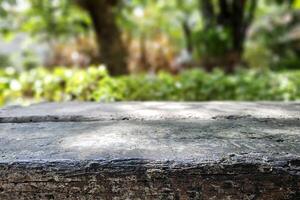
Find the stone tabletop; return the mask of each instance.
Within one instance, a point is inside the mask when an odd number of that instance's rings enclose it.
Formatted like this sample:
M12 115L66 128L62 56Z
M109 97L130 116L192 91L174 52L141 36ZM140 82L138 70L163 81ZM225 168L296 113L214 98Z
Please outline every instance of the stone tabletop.
M0 200L23 199L59 200L70 199L110 199L121 200L125 199L166 200L243 200L267 200L300 199L300 103L240 102L224 102L190 103L155 102L94 103L73 102L69 103L46 103L23 107L8 107L0 109Z
M260 163L275 162L283 160L298 160L300 156L300 103L258 102L253 103L245 102L217 102L195 103L155 102L98 103L69 102L71 103L45 103L24 107L13 106L0 109L0 163L28 161L51 161L68 160L73 161L96 160L115 160L132 159L167 162L169 161L180 162L212 163L217 162L236 162L240 161Z

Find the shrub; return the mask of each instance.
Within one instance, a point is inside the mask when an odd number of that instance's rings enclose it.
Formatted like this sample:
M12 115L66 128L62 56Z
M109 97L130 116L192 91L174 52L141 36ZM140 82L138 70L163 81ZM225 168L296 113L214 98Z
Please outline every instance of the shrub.
M148 101L146 100L191 101L228 100L258 101L259 100L300 100L300 71L284 72L277 72L253 70L241 70L233 74L228 75L219 70L208 73L198 69L186 71L178 75L173 75L163 72L153 75L134 75L118 77L110 77L104 67L91 67L86 70L80 69L69 69L62 67L57 67L51 71L44 68L38 68L22 72L17 72L11 68L0 70L0 104L13 103L22 103L44 101L68 101L72 100L89 101Z

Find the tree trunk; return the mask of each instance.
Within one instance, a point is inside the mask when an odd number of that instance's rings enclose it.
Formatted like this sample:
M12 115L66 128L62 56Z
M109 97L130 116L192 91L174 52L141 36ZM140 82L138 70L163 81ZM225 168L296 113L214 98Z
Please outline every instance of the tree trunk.
M234 0L230 1L226 0L219 0L215 6L219 7L214 9L213 1L207 0L200 0L201 9L200 11L204 20L205 29L217 29L218 27L222 27L230 31L231 37L230 43L231 48L227 49L227 50L223 55L212 57L215 55L208 55L203 59L203 63L208 70L212 70L216 66L222 66L224 70L229 73L233 72L236 66L242 63L242 57L244 50L244 45L246 37L247 30L251 24L253 20L255 11L257 4L257 0ZM215 12L215 10L219 10L219 12Z
M210 0L200 0L200 12L204 20L204 22L205 28L209 28L213 26L214 26L215 14L212 1Z
M107 68L111 75L120 75L128 73L127 64L127 50L122 42L121 33L116 23L116 8L119 2L118 0L77 0L80 6L86 10L89 14L92 20L95 31L95 35L96 34L100 57L100 62L106 64Z
M182 26L186 42L186 48L189 54L192 55L193 53L193 46L192 35L192 31L188 23L187 19L186 19L182 22Z

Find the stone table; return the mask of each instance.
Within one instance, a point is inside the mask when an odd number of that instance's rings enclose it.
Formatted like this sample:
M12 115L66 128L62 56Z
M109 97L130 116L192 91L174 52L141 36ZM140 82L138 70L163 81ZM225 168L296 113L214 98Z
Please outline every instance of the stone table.
M300 199L300 103L260 102L215 102L193 103L157 102L96 103L71 102L69 103L45 103L24 107L6 107L0 110L0 199L152 199L255 199Z

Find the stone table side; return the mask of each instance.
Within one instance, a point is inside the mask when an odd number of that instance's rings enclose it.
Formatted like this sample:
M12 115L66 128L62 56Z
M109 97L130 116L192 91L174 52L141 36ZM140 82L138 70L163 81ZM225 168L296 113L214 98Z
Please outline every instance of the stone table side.
M276 199L300 199L300 103L260 102L217 102L195 103L152 102L97 103L69 102L71 103L46 103L33 105L29 107L7 107L0 109L0 199L131 199Z

